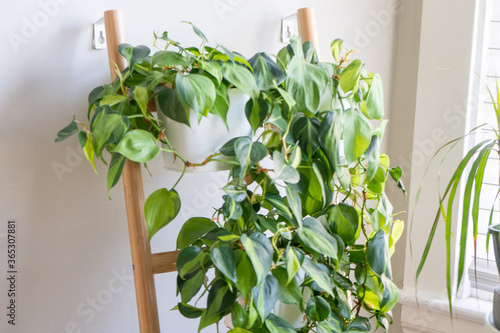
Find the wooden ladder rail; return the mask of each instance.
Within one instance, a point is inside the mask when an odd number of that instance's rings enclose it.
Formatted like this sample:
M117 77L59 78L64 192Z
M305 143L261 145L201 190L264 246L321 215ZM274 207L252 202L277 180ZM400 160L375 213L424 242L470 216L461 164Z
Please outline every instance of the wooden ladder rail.
M122 177L127 217L135 288L139 321L140 333L160 333L159 319L154 280L154 274L175 271L176 251L164 253L152 254L148 237L148 230L145 222L144 207L145 199L142 178L141 164L127 159L123 170ZM116 69L121 71L126 68L127 62L118 52L118 45L126 42L126 36L124 19L122 10L111 10L104 13L105 25L110 72L112 81L117 77Z
M141 164L127 159L123 170L122 177L127 217L135 288L140 331L142 333L160 333L159 321L154 278L154 274L158 274L176 271L176 260L178 251L151 254L147 227L145 222L144 207L145 199L142 178ZM123 10L109 10L104 13L108 55L111 79L115 80L117 76L116 70L124 70L127 66L126 60L118 52L118 45L126 42L126 34ZM297 13L299 33L304 42L311 41L316 48L319 57L319 41L316 26L316 18L314 8L301 8Z

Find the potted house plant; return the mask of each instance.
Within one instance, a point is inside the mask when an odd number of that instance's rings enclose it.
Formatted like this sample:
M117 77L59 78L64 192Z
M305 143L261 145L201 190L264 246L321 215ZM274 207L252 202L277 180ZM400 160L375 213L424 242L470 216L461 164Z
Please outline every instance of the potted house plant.
M157 71L154 66L161 66L145 47L120 46L120 50L130 64L114 83L94 90L90 97L89 127L75 121L59 133L58 141L76 133L92 166L96 156L104 160L103 149L111 152L108 175L108 189L116 184L125 158L144 163L154 159L161 149L183 162L185 169L196 165L182 157L163 134L159 120L152 116L149 106L167 88L177 111L164 112L175 120L186 119L186 105L195 110L202 122L208 111L221 116L215 105L200 97L207 94L206 86L194 81L213 82L216 91L232 84L250 96L244 110L253 135L233 138L207 157L200 165L223 159L231 167L227 183L224 187L224 204L210 217L194 217L184 223L178 236L177 287L182 301L175 307L186 317L199 319L199 330L220 322L224 315L232 314L232 333L257 332L370 332L370 319L361 315L362 308L387 332L391 318L391 310L398 300L398 289L392 281L390 258L403 227L403 221L393 220L392 207L384 192L386 180L393 178L402 189L400 168L390 168L389 156L379 153L385 125L381 77L365 70L362 60L341 56L342 40L332 42L333 63L320 63L311 43L303 43L297 38L279 52L275 60L265 53L259 53L248 60L234 52L207 47L204 35L194 28L203 41L201 48L180 48L183 64L167 62L167 68ZM150 238L177 216L181 201L174 188L156 190L146 201L145 212ZM294 305L302 315L295 327L273 310L278 302ZM208 296L201 306L195 300L204 295ZM183 80L191 80L190 93ZM159 141L166 143L167 149L156 146ZM164 34L161 38L168 43L174 43ZM204 64L205 57L213 62L212 66ZM208 79L189 79L193 74Z
M489 160L490 154L500 152L500 111L498 102L500 95L500 89L497 82L493 90L486 86L492 105L491 112L494 112L496 123L491 129L485 124L478 126L462 137L453 140L441 147L435 155L440 151L451 146L450 151L455 143L472 134L482 133L484 137L482 141L470 149L459 163L452 176L448 181L444 192L440 196L438 209L416 273L417 280L425 264L438 225L441 219L445 224L446 232L447 264L447 286L449 307L452 314L451 257L451 233L453 217L453 205L459 195L458 188L461 180L466 180L463 197L462 215L459 220L459 247L457 287L457 291L463 278L466 255L467 238L470 232L473 237L474 261L476 257L479 216L479 201L483 190L483 180ZM500 272L500 249L499 226L498 221L493 221L495 206L500 189L497 185L498 191L490 211L488 223L489 227L488 234L492 235L495 257L499 274ZM493 314L496 329L490 328L496 331L500 330L500 289L496 287ZM489 243L487 238L487 248Z

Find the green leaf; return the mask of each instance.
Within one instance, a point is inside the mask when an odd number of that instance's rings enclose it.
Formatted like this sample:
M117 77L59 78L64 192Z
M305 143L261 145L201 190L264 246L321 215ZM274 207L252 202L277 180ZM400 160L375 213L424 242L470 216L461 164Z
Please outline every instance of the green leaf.
M317 324L317 333L342 333L344 332L343 328L343 324L340 319L332 317L328 318L328 319Z
M324 298L320 296L316 296L309 299L307 306L305 311L311 320L316 321L322 321L328 318L330 314L331 310L330 306Z
M319 143L328 160L329 164L333 168L342 187L347 190L350 185L350 175L348 169L342 166L340 155L340 147L343 124L343 117L341 111L329 111L320 124L319 133Z
M331 228L332 232L340 236L344 242L348 245L353 245L359 236L361 229L361 219L356 209L352 206L341 203L332 207L328 211L327 218Z
M275 305L278 299L278 281L275 276L271 274L267 274L264 281L253 288L253 303L262 321L265 321L267 317L271 312Z
M167 117L177 122L190 126L190 109L183 104L179 98L175 90L170 88L163 87L159 91L156 97L156 101L158 109Z
M346 294L350 292L352 286L350 282L346 285L342 285L342 287L335 286L334 293L335 293L335 297L334 302L336 306L338 309L338 313L345 318L351 318L352 314L351 313L351 307L349 299L348 301L348 297ZM338 276L337 274L337 278L338 280Z
M340 54L343 44L343 40L339 39L335 39L331 44L331 51L335 62L339 63L340 61Z
M104 86L99 86L93 89L89 95L88 98L89 110L89 114L97 101L102 97L106 90L110 90L109 85L102 85Z
M469 216L472 216L472 233L474 240L474 258L476 257L476 253L478 229L478 219L480 198L482 190L484 174L491 150L498 142L494 143L492 142L481 149L476 159L470 169L464 192L463 206L462 211L460 244L465 244L467 239L467 233L469 225ZM459 259L463 261L458 263L458 268L463 270L458 273L458 283L460 283L465 269L466 253L465 246L460 246ZM448 203L448 211L445 220L447 224L452 223L451 218L453 202L454 201L453 196L449 196L452 204ZM473 200L472 207L471 206L471 200Z
M177 248L182 249L196 242L199 238L203 236L210 231L219 228L214 222L207 218L198 217L194 217L187 220L183 225L178 235L177 240Z
M190 57L184 56L176 52L168 51L159 51L152 55L151 62L152 66L176 66L187 67L191 65L193 61Z
M304 257L304 261L302 266L304 270L324 292L326 292L335 298L333 291L333 282L329 275L324 271L320 268L308 257Z
M113 152L119 153L129 159L136 162L143 163L149 162L157 156L160 150L156 144L156 140L151 133L144 130L134 130L127 132L117 145L112 151Z
M244 233L241 237L241 242L245 249L248 256L251 261L255 271L257 278L257 285L263 282L271 267L273 262L273 248L271 243L269 239L263 234L258 232L254 232L248 236Z
M178 193L174 190L168 191L165 187L152 193L147 199L144 207L146 223L148 227L150 241L155 233L168 224L176 217L181 207L181 202Z
M139 62L149 56L151 50L147 46L141 45L134 47L129 44L120 44L118 47L118 51L121 55L125 57L129 65L130 70L132 70L135 64L135 63Z
M236 272L235 256L233 251L231 247L227 245L221 245L218 247L214 247L211 251L211 258L214 264L219 271L231 281L236 284L237 283Z
M203 310L192 306L186 303L178 303L178 307L177 305L179 311L184 317L189 318L197 318L201 316L203 311Z
M93 168L94 171L97 175L97 172L95 164L95 152L93 144L92 134L81 131L79 134L78 138L81 146L87 159Z
M93 131L96 153L101 156L105 144L112 143L118 143L120 139L124 136L129 127L130 123L128 118L121 115L117 113L112 113L104 112L99 118L99 120L95 123Z
M386 177L385 179L385 172L384 168L380 165L381 166L378 166L377 170L373 179L368 182L366 187L368 191L376 195L382 195L385 188Z
M300 166L302 159L302 153L301 149L299 145L298 145L294 147L291 154L290 155L288 163L290 165L294 168L298 168Z
M288 122L284 119L282 114L282 110L279 104L275 103L271 112L271 114L267 120L266 119L266 123L268 123L274 125L284 132L286 131L288 124Z
M208 313L208 309L204 309L199 323L198 332L199 333L202 329L218 322L222 319L223 315L221 313L217 313L210 315Z
M397 303L399 296L399 291L397 287L389 278L382 274L381 278L383 289L383 296L380 301L381 312L386 313L390 311Z
M338 252L339 246L336 240L323 226L318 220L312 217L306 217L303 222L303 227L298 229L298 234L301 241L307 246L321 254L326 255L337 261L341 258L342 254Z
M319 60L318 57L317 53L312 42L310 41L305 41L302 46L304 55L304 59L308 62L313 64L317 64Z
M286 284L289 284L293 279L302 266L304 259L304 253L296 248L291 246L287 246L286 253L286 262L287 276L288 276Z
M241 137L234 143L235 152L240 164L241 169L240 176L241 179L247 172L250 167L257 163L265 157L267 153L267 149L262 143L258 142L252 142L249 137Z
M302 116L295 121L292 126L291 133L293 138L295 142L298 142L303 152L305 152L310 160L315 152L316 152L319 147L318 136L319 136L318 131L319 126L310 119L308 117Z
M270 203L271 205L277 209L279 214L289 221L293 221L293 216L291 211L289 207L280 195L272 193L268 193L266 196L266 201ZM295 224L294 224L295 227L299 225Z
M374 119L379 120L383 118L384 114L383 86L381 78L379 74L376 74L372 80L366 99L365 108L361 108L365 110L364 114L370 119Z
M239 290L240 290L243 297L247 298L251 290L257 283L257 277L255 272L251 261L247 254L243 250L239 250L235 252L236 258L240 257L239 261L237 258L236 262L238 262L236 271L237 279L237 285Z
M302 218L302 206L300 197L295 189L290 186L286 186L287 199L288 203L297 223L298 227L302 227L303 223Z
M359 158L369 147L371 140L371 132L372 134L371 126L367 119L357 110L349 109L344 114L344 128L343 132L344 146L344 152L348 163L351 163Z
M289 50L290 49L289 44L281 49L280 50L277 55L277 61L278 65L282 68L282 70L286 71L290 62L292 58L292 55Z
M250 333L252 332L240 327L237 327L232 329L231 330L227 332L230 333Z
M276 131L272 130L265 130L262 134L262 143L268 148L276 148L280 146L282 142L280 133Z
M197 269L192 273L186 275L184 280L179 274L177 277L177 284L178 290L181 295L181 302L185 303L189 302L193 297L197 295L203 284L206 278L205 273L203 269Z
M205 255L201 248L197 246L189 246L180 251L177 258L176 264L178 273L181 278L184 279L190 274L198 270L202 265L205 258Z
M362 61L357 59L351 62L342 72L339 80L341 89L346 93L351 91L353 92L357 91L358 86L362 70L364 65Z
M233 327L238 328L240 328L245 327L248 319L248 315L247 311L245 311L239 302L235 302L232 309L231 316ZM247 332L249 331L243 330L243 332Z
M220 86L219 87L223 86L227 88L225 85L220 85L220 82L221 84L223 78L221 69L220 64L214 61L202 61L198 60L198 64L200 65L202 69L214 77L217 81Z
M99 104L101 106L110 105L108 106L113 106L117 104L121 103L125 101L128 101L128 96L121 95L117 94L113 95L108 95L103 97Z
M121 177L122 172L126 161L125 157L121 155L116 153L112 153L112 156L107 175L107 184L108 198L110 189L114 187L118 182Z
M182 23L186 23L190 25L191 25L192 28L196 35L202 39L203 43L207 43L208 41L206 37L202 31L191 23L192 22L182 21Z
M401 189L406 197L406 191L404 185L402 181L402 173L403 173L402 169L398 166L399 167L391 168L389 171L390 174L394 181L395 180L397 184L397 187Z
M307 62L303 59L295 55L292 59L288 67L288 75L285 84L286 90L293 98L297 102L295 107L299 112L303 112L309 115L314 115L318 109L321 97L327 86L328 78L324 70Z
M302 41L300 37L301 36L292 36L289 41L289 46L292 54L297 57L302 59L303 57L304 59L303 46Z
M223 77L237 88L254 99L258 98L260 92L254 77L251 71L246 67L233 63L223 62L221 66Z
M74 117L73 118L73 119L69 125L68 125L57 133L57 137L55 140L55 142L59 142L64 140L69 137L78 132L78 127Z
M233 220L237 220L242 216L243 212L243 210L241 204L235 201L232 197L228 195L223 195L224 203L222 209L223 214L229 219Z
M265 322L266 326L268 329L270 333L296 333L296 332L295 328L283 319L277 316L272 313L270 313Z
M476 153L480 149L486 144L494 143L489 140L484 140L469 150L464 158L460 162L448 184L440 200L440 206L437 211L422 255L416 273L417 282L419 277L428 256L432 242L434 238L437 227L441 214L441 210L444 210L443 203L447 195L449 203L453 204L454 198L461 176L464 172L464 170L471 159ZM450 265L451 261L451 250L450 246L451 242L451 223L446 223L445 220L446 230L447 254L447 281L448 297L450 308L450 313L452 313L451 302L451 269ZM417 193L417 201L420 188ZM447 217L451 219L451 216ZM455 140L451 142L457 141Z
M219 151L222 154L226 156L230 156L231 157L236 156L235 149L234 145L237 140L244 137L236 137L231 139L222 146Z
M371 139L370 144L366 151L364 153L367 161L366 178L365 182L371 181L375 175L379 165L380 151L380 140L377 135L373 135Z
M298 171L292 166L287 164L282 154L276 149L273 153L274 171L273 182L280 179L287 182L287 183L294 184L298 183L300 179L300 175Z
M148 114L147 113L148 100L149 98L147 88L142 86L133 86L130 90L130 94L137 103L143 114L144 115Z
M251 126L254 133L263 123L267 116L269 111L269 106L267 102L263 98L259 98L255 101L252 99L248 100L245 106L245 114Z
M210 317L216 314L224 314L224 312L232 306L236 299L236 292L231 290L228 285L224 279L218 278L211 287L207 299L207 316Z
M302 310L303 304L303 296L302 291L300 286L301 282L299 280L298 276L296 276L292 279L290 283L287 283L287 272L283 265L272 270L272 273L276 278L278 280L279 286L278 298L280 302L287 304L297 304Z
M259 52L249 59L249 62L253 69L253 74L255 78L257 85L260 90L269 90L275 88L285 80L286 76L282 69L264 52Z
M371 329L371 325L369 319L364 317L359 316L354 318L354 319L348 327L345 333L369 333Z
M227 122L227 114L229 110L230 101L229 98L227 88L225 85L220 85L216 91L216 98L214 103L211 109L210 108L210 113L214 114L221 118L225 125L228 130L229 130Z
M180 100L196 112L199 120L203 116L207 116L215 101L216 97L216 90L212 81L205 76L198 74L189 74L187 75L176 75L175 84L176 91Z
M385 273L386 275L390 277L390 271L389 267L390 263L388 244L386 234L383 230L379 230L369 241L366 249L367 261L373 272L380 276Z
M392 223L393 212L393 208L390 202L385 194L382 195L377 204L376 208L372 214L372 224L374 231L377 231L385 228L389 229Z
M322 175L322 171L319 166L315 162L310 166L305 167L301 168L301 174L307 178L309 182L306 201L312 201L307 199L312 199L320 204L319 206L311 210L311 207L307 207L306 211L311 215L318 210L326 206L330 201L325 184L326 183Z
M296 104L296 102L290 94L285 90L279 87L278 86L277 90L280 94L283 99L287 105L289 109L292 109Z
M247 187L245 182L238 179L234 179L228 183L223 188L224 192L234 200L237 202L241 202L247 198Z

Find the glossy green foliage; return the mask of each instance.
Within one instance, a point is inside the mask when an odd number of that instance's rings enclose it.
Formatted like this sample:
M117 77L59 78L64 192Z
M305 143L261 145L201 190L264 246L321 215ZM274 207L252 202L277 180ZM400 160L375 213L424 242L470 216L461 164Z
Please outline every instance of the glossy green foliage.
M200 47L183 48L164 34L156 38L167 43L166 49L150 57L143 47L122 46L121 50L131 65L111 86L96 88L89 98L94 129L105 114L109 128L96 140L93 130L81 129L75 121L59 133L59 141L78 131L86 132L81 141L84 148L90 139L94 154L101 158L101 146L113 153L107 187L115 185L126 158L145 163L157 154L156 141L165 141L157 119L152 117L149 105L152 100L166 116L181 123L190 124L189 109L193 109L200 122L209 112L225 118L228 104L227 89L234 86L251 97L245 107L246 118L254 132L254 136L233 138L207 159L208 163L222 154L231 168L222 198L223 203L210 218L194 217L184 223L178 235L177 288L182 300L176 308L187 318L198 318L200 330L221 320L223 316L231 313L234 327L230 332L368 332L371 324L357 313L363 308L376 317L380 325L386 324L386 316L398 300L397 290L391 280L389 257L401 232L402 222L393 220L392 208L383 191L390 174L402 189L400 169L391 167L387 156L380 153L384 122L381 78L365 71L361 60L351 60L342 55L342 40L332 42L333 63L320 63L311 42L302 44L299 38L292 38L291 44L280 50L276 59L261 52L248 60L238 53L220 46L213 48L206 46L206 36L193 27L202 41ZM176 190L161 189L148 198L146 214L151 236L175 217L181 205ZM303 327L295 328L273 311L279 302L293 304L303 313ZM170 149L188 167L192 166Z

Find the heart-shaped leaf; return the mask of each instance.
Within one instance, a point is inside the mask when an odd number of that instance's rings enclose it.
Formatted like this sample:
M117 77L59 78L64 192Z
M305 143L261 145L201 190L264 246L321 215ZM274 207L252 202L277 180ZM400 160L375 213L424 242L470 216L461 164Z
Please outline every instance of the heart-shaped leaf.
M165 187L152 193L147 199L144 207L146 223L148 227L150 241L154 234L173 220L177 215L181 207L181 202L178 193L174 190L168 191Z
M207 218L194 217L187 220L183 225L177 237L177 248L182 249L190 245L196 241L210 231L219 228L214 222Z
M227 245L221 245L221 246L213 248L211 252L211 258L214 264L221 273L225 276L231 281L236 284L237 283L236 272L235 256L233 251L231 247Z
M215 101L216 97L216 90L212 81L205 76L198 74L190 74L188 75L176 75L175 84L176 91L180 100L196 112L199 119L203 116L207 116Z
M241 237L241 242L245 249L247 254L251 261L255 271L257 278L257 285L263 282L271 267L273 262L273 248L271 243L269 239L263 234L258 232L254 232L248 236L244 233Z
M144 130L133 130L126 133L112 152L118 153L133 161L141 163L145 163L150 161L155 158L158 154L160 150L156 144L156 140L152 134Z

